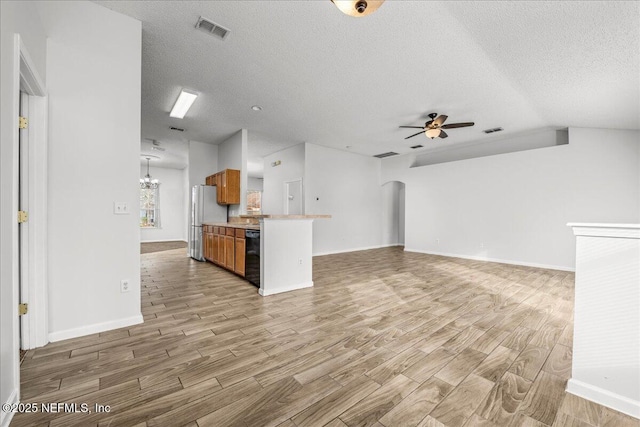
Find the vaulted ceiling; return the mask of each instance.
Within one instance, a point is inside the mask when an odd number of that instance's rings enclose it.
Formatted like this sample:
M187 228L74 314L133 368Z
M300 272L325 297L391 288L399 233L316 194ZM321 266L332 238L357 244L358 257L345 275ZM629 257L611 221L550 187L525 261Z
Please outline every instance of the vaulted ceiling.
M640 2L510 2L440 2L387 0L375 13L359 19L343 15L330 1L101 1L96 2L142 21L143 35L142 70L142 136L164 142L191 140L218 144L242 127L274 149L301 142L309 142L368 155L389 151L408 153L411 145L424 144L424 149L494 139L481 130L501 126L503 136L545 128L580 127L635 129L640 128ZM448 140L428 140L420 135L406 141L411 129L399 130L398 125L422 125L430 111L449 115L449 122L474 121L475 127L450 130ZM201 94L184 120L170 118L168 113L182 88L194 90ZM201 15L231 30L224 42L194 28ZM170 130L170 125L187 129L182 134ZM262 111L252 111L252 105L261 105Z

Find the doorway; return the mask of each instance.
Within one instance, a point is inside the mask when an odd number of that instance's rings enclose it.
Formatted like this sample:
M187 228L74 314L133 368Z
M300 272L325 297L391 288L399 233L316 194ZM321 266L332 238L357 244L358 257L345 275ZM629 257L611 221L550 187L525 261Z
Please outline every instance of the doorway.
M303 186L302 177L296 180L290 181L284 183L284 213L288 215L300 215L304 214L303 203Z
M47 139L47 122L48 100L43 82L40 78L25 47L16 34L17 39L19 67L19 87L15 87L17 98L18 115L27 119L25 125L20 127L15 141L17 154L14 161L16 186L14 201L18 211L26 212L25 222L18 223L15 245L17 255L16 270L16 303L26 303L26 314L19 316L17 323L18 343L21 350L27 350L42 346L48 343L47 234L47 160L48 156Z
M18 188L17 201L19 213L29 212L28 201L28 138L28 126L23 127L21 123L18 133ZM28 299L28 247L29 224L27 219L19 219L18 230L18 239L17 243L18 251L18 298L19 304L26 303ZM20 341L19 356L20 364L24 360L29 344L28 340L29 320L25 315L21 315L18 323ZM19 96L19 113L20 117L28 118L28 103L29 99L28 94L23 91L21 86Z
M405 246L405 183L397 181L391 181L386 183L382 186L383 204L383 236L382 236L384 246Z

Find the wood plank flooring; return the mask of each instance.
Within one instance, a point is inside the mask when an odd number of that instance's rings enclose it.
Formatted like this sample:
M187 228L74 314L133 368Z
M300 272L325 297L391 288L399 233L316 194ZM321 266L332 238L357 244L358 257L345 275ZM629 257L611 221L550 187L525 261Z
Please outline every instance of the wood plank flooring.
M55 343L28 352L21 368L22 402L87 404L92 413L47 413L17 414L10 425L91 426L420 426L639 426L639 421L563 392L571 369L573 291L574 277L572 273L403 252L401 248L388 248L313 258L315 287L262 298L256 288L223 269L186 258L184 249L142 254L142 308L145 324ZM94 404L110 405L110 412L95 412Z

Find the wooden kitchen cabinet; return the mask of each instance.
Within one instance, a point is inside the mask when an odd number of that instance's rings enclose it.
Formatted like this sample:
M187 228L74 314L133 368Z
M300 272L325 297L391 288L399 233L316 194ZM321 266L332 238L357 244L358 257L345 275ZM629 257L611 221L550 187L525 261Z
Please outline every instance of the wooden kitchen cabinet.
M217 187L217 203L223 205L236 204L240 204L240 170L226 169L225 170L217 173L206 178L205 181L207 185L213 185Z
M213 261L213 230L211 226L203 226L203 255L206 260Z
M205 246L205 258L210 261L224 268L233 272L242 277L246 276L246 236L244 228L213 226L203 226L203 232L207 233L207 238Z
M233 271L235 266L235 242L233 236L224 236L224 251L225 257L224 266L229 270Z
M235 265L234 269L235 273L243 277L245 276L245 259L246 249L245 230L241 229L235 229Z
M211 258L211 261L215 263L219 264L219 257L218 253L219 249L219 236L215 230L212 234Z
M224 265L225 256L224 255L224 239L225 227L216 227L214 235L214 248L215 246L214 260L215 264Z

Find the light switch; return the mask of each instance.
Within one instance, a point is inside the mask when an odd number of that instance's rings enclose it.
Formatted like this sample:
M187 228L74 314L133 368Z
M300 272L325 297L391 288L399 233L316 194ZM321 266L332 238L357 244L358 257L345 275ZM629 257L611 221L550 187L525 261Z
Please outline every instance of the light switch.
M129 214L130 212L129 211L128 204L123 202L114 202L114 214L119 215Z

